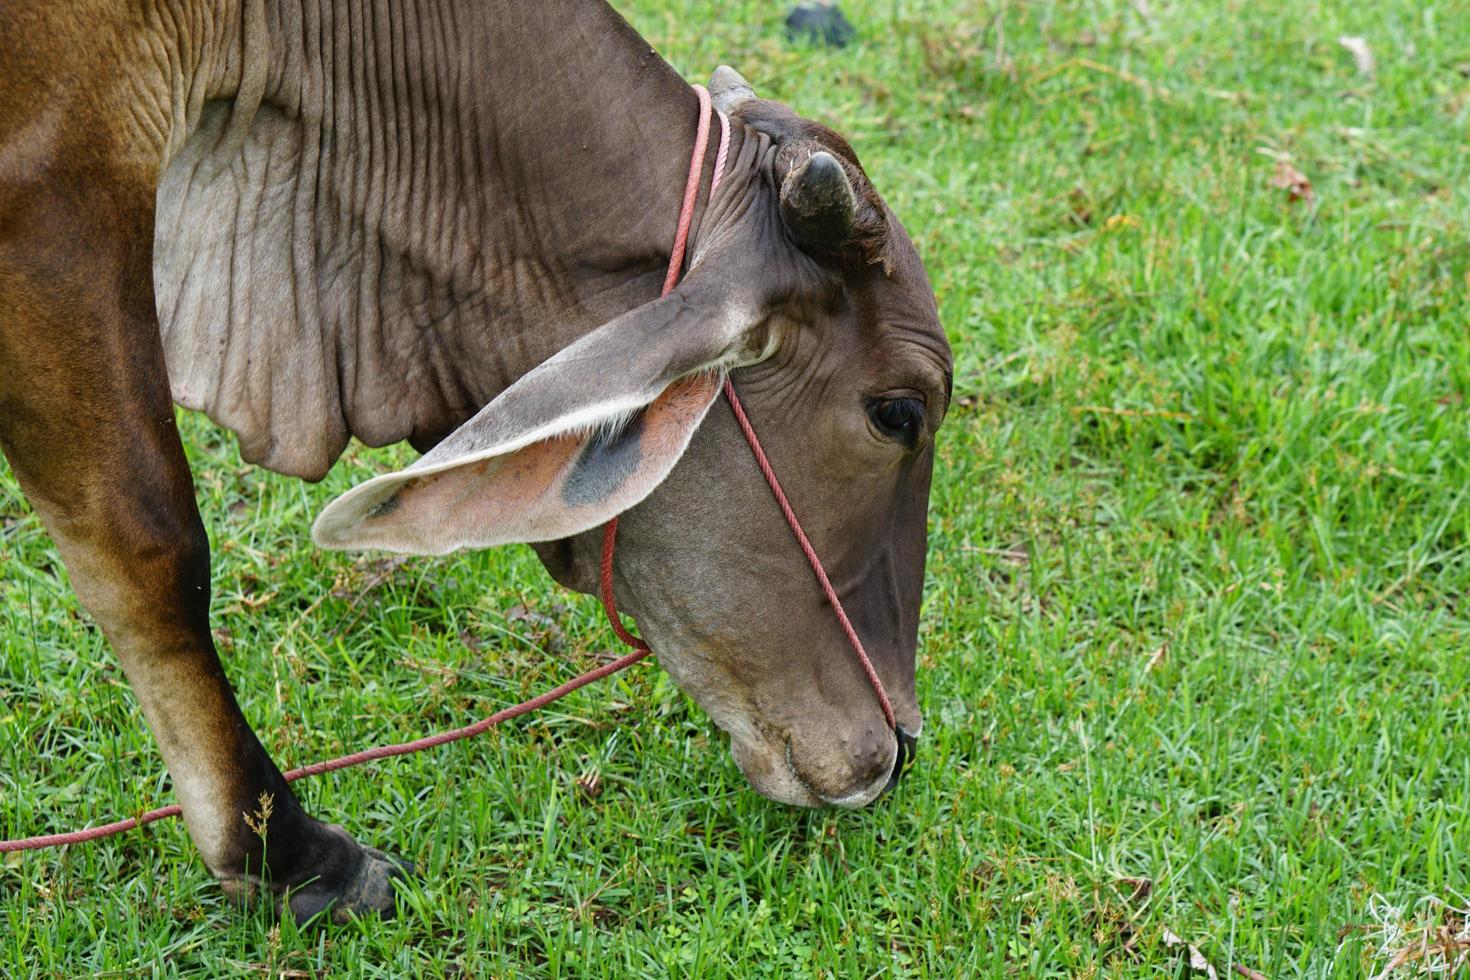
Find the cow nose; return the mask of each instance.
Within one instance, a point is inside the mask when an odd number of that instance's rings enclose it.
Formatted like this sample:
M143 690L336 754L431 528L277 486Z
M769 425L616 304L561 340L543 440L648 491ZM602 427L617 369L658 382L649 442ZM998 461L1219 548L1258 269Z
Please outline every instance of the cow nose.
M913 760L916 752L917 736L911 734L899 726L896 730L898 745L892 772L883 792L885 794L894 789L898 784L906 768Z

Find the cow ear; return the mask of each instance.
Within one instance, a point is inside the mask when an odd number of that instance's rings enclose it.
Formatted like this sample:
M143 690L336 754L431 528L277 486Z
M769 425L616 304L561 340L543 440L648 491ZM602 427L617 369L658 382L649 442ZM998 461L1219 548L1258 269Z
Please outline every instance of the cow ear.
M756 317L716 272L701 265L672 293L604 324L529 372L423 457L404 470L370 479L328 504L315 523L312 536L322 547L353 550L375 548L414 554L441 554L461 548L559 539L596 527L645 498L670 473L719 392L726 369L756 359L752 342Z

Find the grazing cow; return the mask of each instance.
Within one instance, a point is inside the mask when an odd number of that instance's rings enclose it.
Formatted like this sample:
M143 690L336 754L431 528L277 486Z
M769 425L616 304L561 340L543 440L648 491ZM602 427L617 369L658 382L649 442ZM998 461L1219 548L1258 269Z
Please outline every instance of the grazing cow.
M910 240L839 135L755 94L728 68L712 79L715 103L732 117L729 159L716 195L695 214L689 273L670 295L658 299L699 117L695 94L608 5L590 0L447 0L409 5L388 0L0 0L0 443L24 491L58 545L79 596L116 650L166 762L189 832L208 866L233 895L268 887L297 916L391 910L399 863L306 814L242 715L213 647L208 620L209 551L174 418L174 401L234 431L247 461L316 481L353 436L372 446L406 440L429 454L409 469L368 482L328 506L314 529L321 545L425 553L529 541L556 580L581 592L596 589L599 525L622 514L615 588L667 670L731 737L731 752L756 791L789 804L862 806L883 792L920 727L913 676L934 436L948 406L952 361L925 272ZM730 371L893 702L898 731L891 729L748 453L717 382ZM241 819L264 792L276 800L264 842Z

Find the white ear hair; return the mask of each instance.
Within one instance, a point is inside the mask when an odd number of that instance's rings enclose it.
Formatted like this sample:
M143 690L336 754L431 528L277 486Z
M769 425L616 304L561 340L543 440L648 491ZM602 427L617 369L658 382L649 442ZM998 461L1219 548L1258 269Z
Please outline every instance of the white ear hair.
M713 106L716 110L728 114L745 101L756 98L756 94L750 84L737 72L729 66L721 65L713 72L708 86Z

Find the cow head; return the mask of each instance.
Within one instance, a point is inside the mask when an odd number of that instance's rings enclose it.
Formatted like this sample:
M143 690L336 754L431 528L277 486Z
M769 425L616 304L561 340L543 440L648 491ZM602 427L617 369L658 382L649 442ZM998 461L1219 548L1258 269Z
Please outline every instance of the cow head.
M322 546L429 553L530 541L557 580L580 591L596 592L601 524L620 514L616 593L672 676L732 737L732 753L754 788L773 799L797 804L863 806L892 784L921 725L915 693L915 660L934 434L948 407L952 360L923 267L902 226L872 188L849 145L836 133L754 95L739 75L722 67L711 81L712 96L744 138L700 224L689 274L673 292L600 326L531 371L411 467L361 484L329 505L313 529ZM896 712L900 732L895 736L718 392L725 373L731 374L781 480L869 652Z

